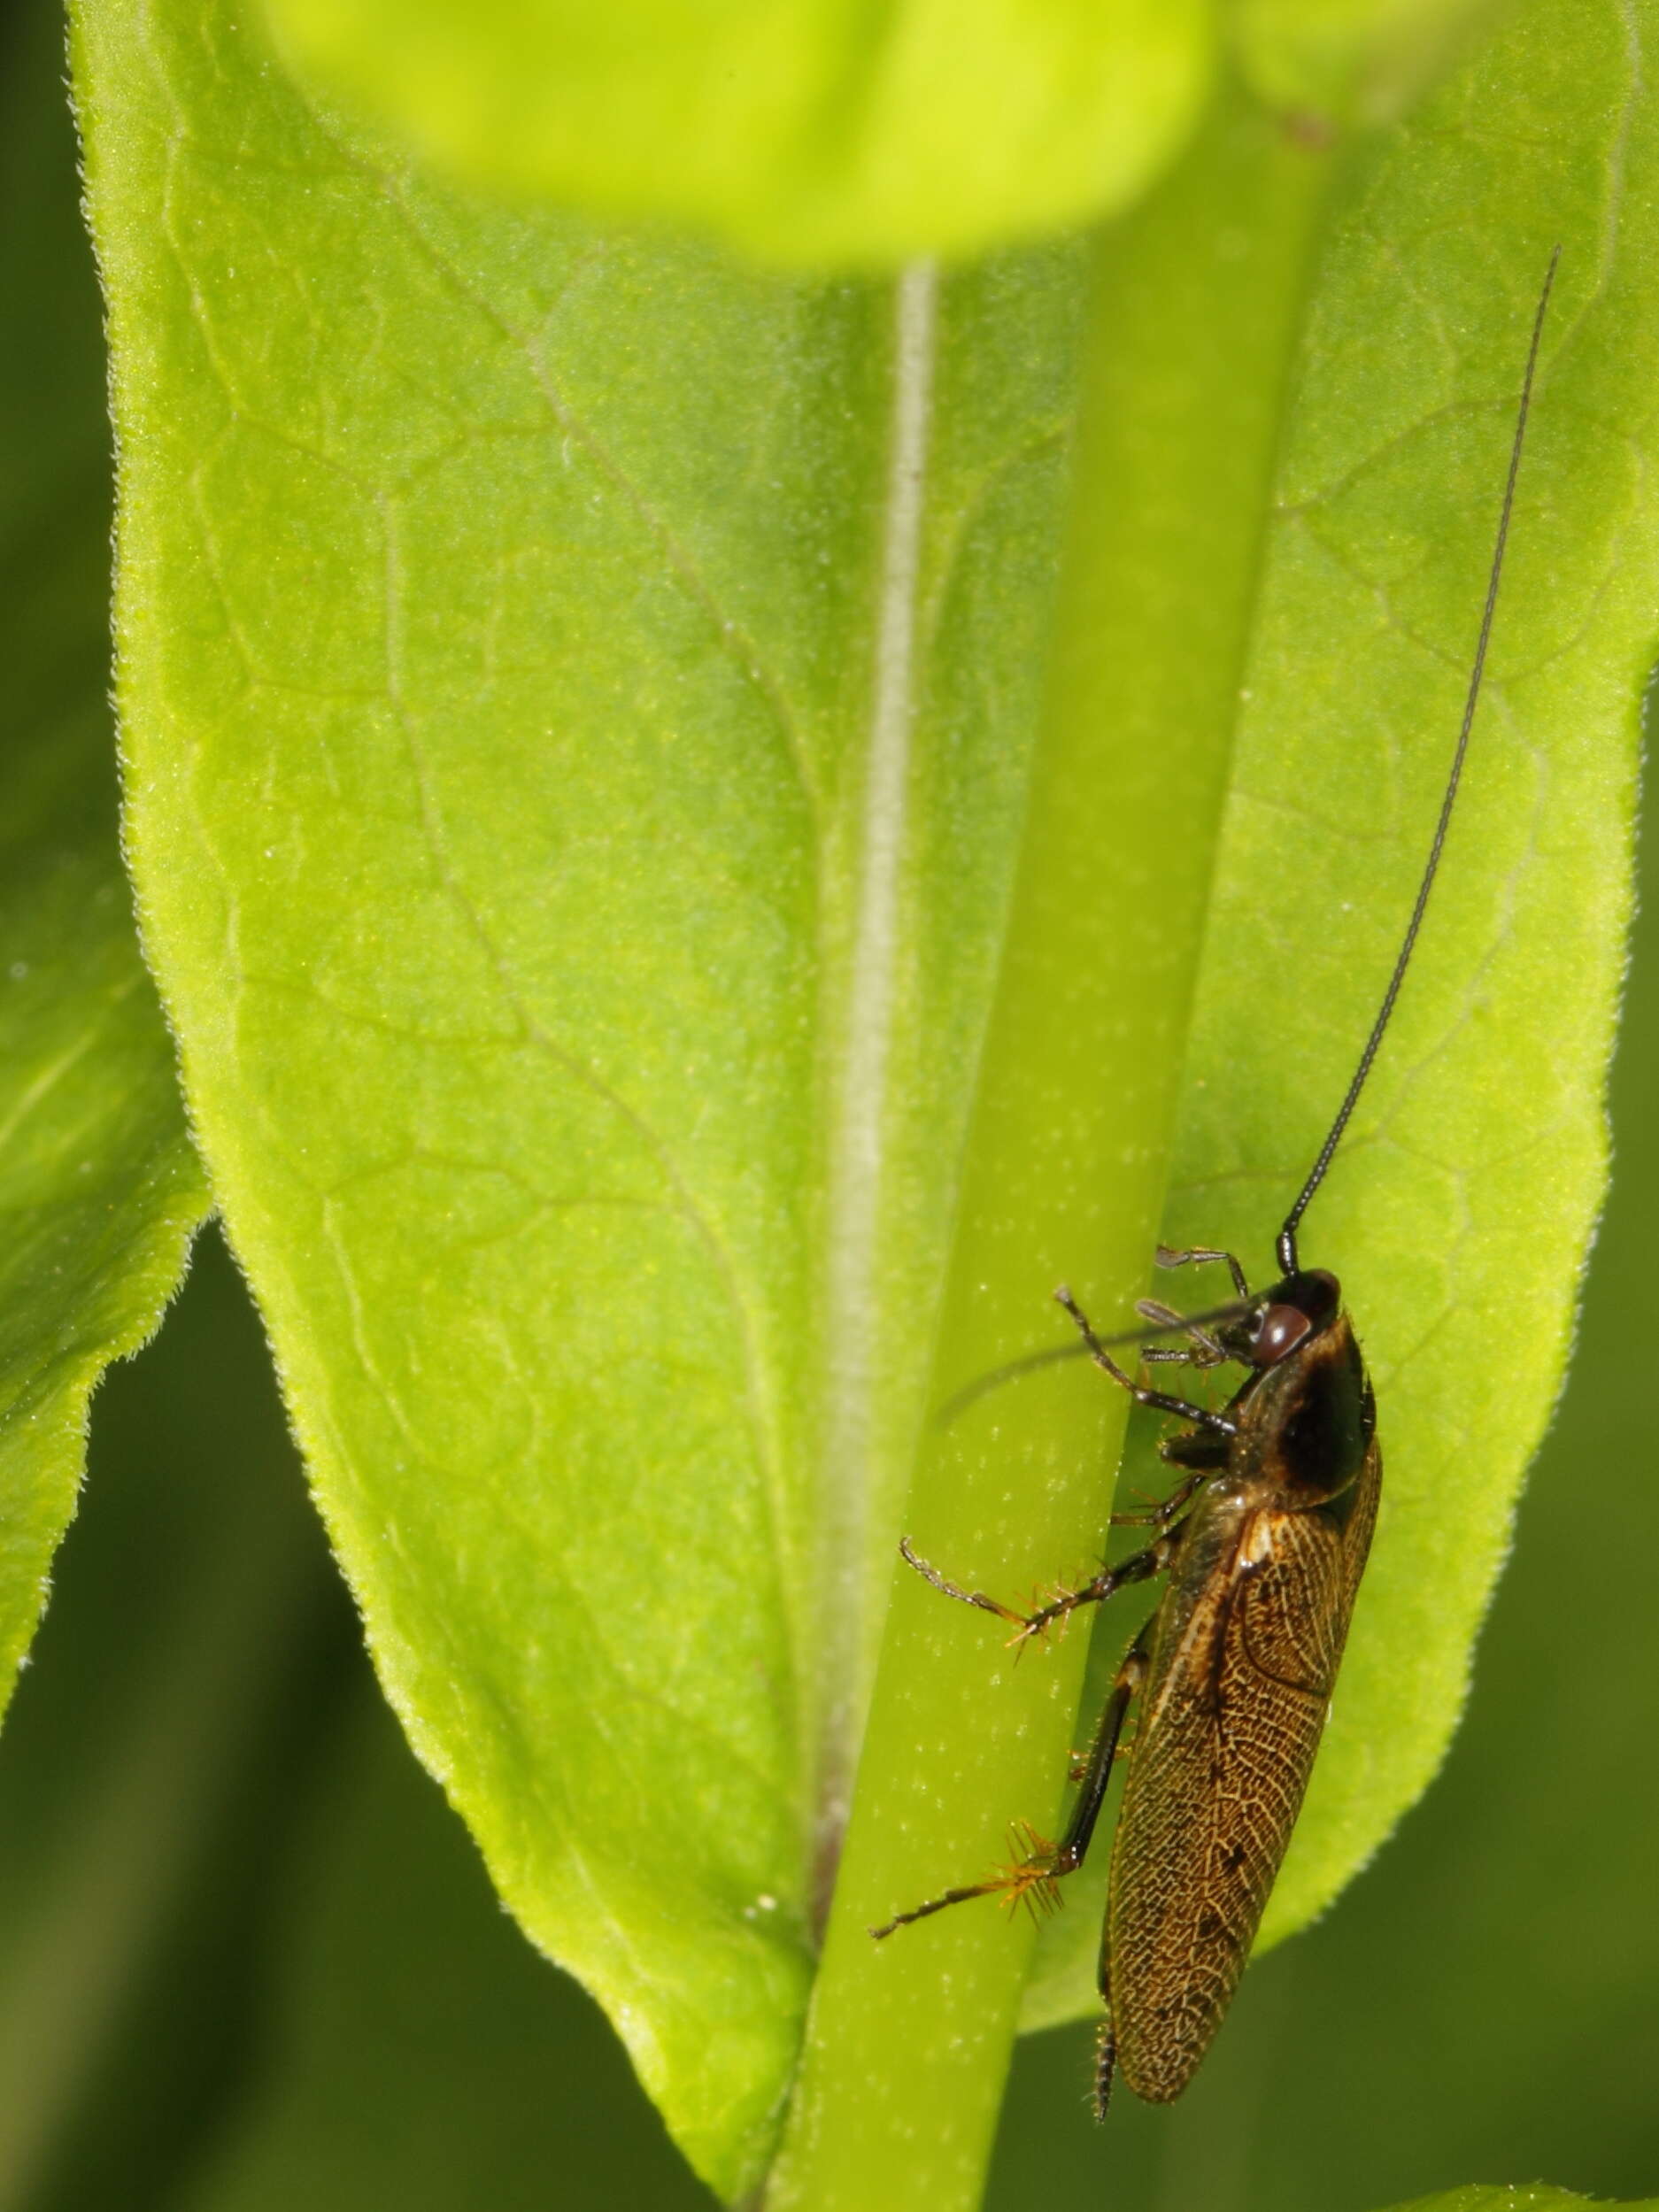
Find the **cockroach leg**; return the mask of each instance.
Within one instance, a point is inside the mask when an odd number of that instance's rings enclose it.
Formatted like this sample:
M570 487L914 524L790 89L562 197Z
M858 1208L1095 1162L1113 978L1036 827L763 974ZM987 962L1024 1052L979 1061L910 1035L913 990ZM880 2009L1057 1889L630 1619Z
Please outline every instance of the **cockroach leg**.
M1160 1455L1167 1464L1181 1468L1199 1475L1217 1471L1228 1465L1229 1453L1225 1439L1201 1432L1183 1432L1163 1438L1159 1446ZM1173 1494L1178 1500L1184 1494L1184 1486Z
M1049 1602L1022 1620L1017 1643L1045 1634L1048 1628L1082 1606L1106 1601L1123 1586L1165 1573L1179 1541L1179 1524L1167 1529L1153 1544L1074 1591L1061 1591Z
M1016 1838L1024 1845L1024 1854L983 1882L951 1889L914 1908L897 1914L888 1922L868 1931L872 1938L881 1941L904 1925L909 1925L961 1902L994 1894L1004 1894L1012 1905L1023 1897L1033 1910L1048 1909L1059 1900L1053 1886L1055 1877L1047 1862L1054 1848L1028 1828L1015 1830Z
M1216 1248L1172 1248L1160 1245L1155 1252L1156 1265L1165 1268L1173 1268L1190 1264L1224 1263L1229 1269L1237 1294L1240 1300L1248 1300L1251 1295L1246 1277L1238 1259L1231 1252Z
M1237 1424L1227 1416L1185 1399L1138 1384L1111 1357L1066 1286L1061 1285L1054 1297L1076 1326L1094 1361L1144 1406L1169 1413L1228 1438L1237 1434Z
M1089 1772L1092 1757L1092 1751L1073 1751L1069 1754L1068 1769L1068 1781L1074 1784L1081 1783ZM1115 1758L1120 1760L1129 1757L1133 1750L1133 1738L1127 1742L1120 1740L1115 1748Z
M909 1537L900 1538L899 1549L906 1562L942 1595L990 1613L1023 1630L1027 1616L992 1598L987 1593L966 1590L950 1581L938 1569L914 1551Z
M1224 1465L1226 1454L1219 1446L1219 1440L1205 1438L1204 1443L1215 1445L1219 1453L1217 1460L1194 1469L1166 1499L1150 1503L1147 1511L1138 1513L1114 1513L1110 1517L1111 1526L1154 1526L1166 1529L1185 1506L1212 1465Z
M1144 1631L1120 1669L1081 1777L1082 1787L1064 1835L1058 1844L1049 1842L1027 1825L1016 1829L1016 1858L984 1882L949 1890L868 1931L877 1940L953 1905L984 1896L1001 1894L1011 1906L1023 1900L1032 1911L1050 1911L1060 1902L1057 1883L1083 1864L1103 1803L1126 1713L1146 1673L1147 1661Z
M1119 1748L1123 1723L1130 1703L1144 1684L1150 1669L1150 1650L1156 1621L1146 1622L1119 1669L1094 1745L1090 1763L1062 1848L1069 1846L1075 1853L1074 1863L1081 1863L1100 1812ZM1103 1944L1098 1971L1098 1985L1106 2012L1098 2030L1092 2101L1096 2123L1104 2123L1108 2108L1116 2058L1110 1985L1110 1962L1107 1947Z
M1016 1823L1009 1837L1015 1855L1011 1861L982 1883L951 1889L868 1931L876 1940L882 1940L899 1928L926 1918L951 1906L984 1896L1001 1895L1011 1908L1022 1900L1033 1913L1049 1913L1060 1904L1057 1880L1074 1867L1060 1863L1064 1847L1051 1843L1026 1823Z
M1146 1322L1169 1330L1184 1331L1192 1340L1188 1345L1165 1347L1147 1346L1141 1354L1147 1362L1182 1363L1205 1368L1225 1363L1231 1356L1201 1324L1157 1299L1145 1299L1137 1301L1137 1311Z
M1084 1861L1104 1801L1128 1709L1145 1680L1149 1664L1149 1632L1144 1629L1118 1670L1081 1776L1079 1793L1061 1843L1053 1849L1051 1874L1055 1880L1077 1869Z
M907 1536L900 1539L899 1551L906 1562L944 1596L992 1614L1014 1625L1018 1634L1009 1641L1020 1646L1046 1633L1050 1627L1083 1606L1105 1602L1121 1587L1165 1573L1180 1537L1179 1525L1166 1525L1196 1486L1197 1478L1184 1485L1149 1518L1163 1526L1163 1532L1154 1543L1076 1589L1060 1589L1053 1599L1030 1614L1022 1614L981 1592L967 1590L953 1583L915 1552Z

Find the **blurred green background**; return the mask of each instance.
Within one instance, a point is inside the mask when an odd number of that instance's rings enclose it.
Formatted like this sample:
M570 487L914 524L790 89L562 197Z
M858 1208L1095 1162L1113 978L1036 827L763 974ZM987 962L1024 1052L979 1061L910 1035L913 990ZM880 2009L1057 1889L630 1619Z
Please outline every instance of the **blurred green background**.
M288 1439L262 1339L235 1270L211 1235L159 1340L97 1398L86 1505L64 1549L49 1615L0 1748L0 2212L273 2212L294 2206L460 2212L710 2202L677 2162L597 2010L533 1954L496 1905L472 1847L382 1707ZM1105 2136L1086 2117L1087 2029L1028 2039L1015 2068L990 2200L999 2212L1058 2200L1109 2201L1117 2212L1367 2212L1455 2182L1545 2179L1611 2198L1659 2192L1659 1486L1648 1344L1650 1250L1659 1230L1659 865L1652 858L1613 1095L1617 1166L1567 1399L1529 1490L1513 1561L1482 1645L1469 1722L1431 1794L1327 1922L1254 1969L1213 2059L1181 2107L1158 2114L1123 2098ZM46 385L81 427L65 444L65 502L81 509L88 465L105 442L90 259L78 231L55 15L33 0L0 21L6 112L37 119L6 150L7 225L28 224L23 296L5 301L12 398ZM106 682L100 652L88 644L73 680L93 694Z

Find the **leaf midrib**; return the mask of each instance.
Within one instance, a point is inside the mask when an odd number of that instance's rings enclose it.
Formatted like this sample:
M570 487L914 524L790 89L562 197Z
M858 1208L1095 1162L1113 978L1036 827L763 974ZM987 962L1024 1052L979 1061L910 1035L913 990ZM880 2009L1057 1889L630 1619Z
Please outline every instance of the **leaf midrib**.
M823 1547L813 1676L824 1688L818 1705L812 1781L818 1867L831 1869L846 1816L860 1713L857 1691L866 1619L873 1597L864 1573L872 1486L882 1187L889 1076L898 982L900 881L906 850L919 643L922 635L922 559L937 337L938 268L921 260L902 271L893 289L891 399L877 565L876 633L863 740L853 935L845 966L842 1020L829 1026L838 1044L830 1068L823 1268L823 1403L819 1437L816 1488Z

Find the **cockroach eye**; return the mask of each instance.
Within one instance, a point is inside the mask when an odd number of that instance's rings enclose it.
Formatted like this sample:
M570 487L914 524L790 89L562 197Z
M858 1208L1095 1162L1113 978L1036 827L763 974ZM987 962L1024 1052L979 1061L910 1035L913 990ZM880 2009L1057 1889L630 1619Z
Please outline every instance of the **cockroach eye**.
M1251 1358L1256 1366L1265 1368L1275 1365L1311 1334L1314 1324L1306 1314L1292 1306L1281 1304L1267 1308L1251 1346Z

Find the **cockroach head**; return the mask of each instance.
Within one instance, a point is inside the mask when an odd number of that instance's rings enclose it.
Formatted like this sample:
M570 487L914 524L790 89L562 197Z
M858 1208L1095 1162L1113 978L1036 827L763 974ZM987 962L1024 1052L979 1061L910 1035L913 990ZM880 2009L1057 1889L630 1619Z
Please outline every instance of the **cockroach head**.
M1307 1269L1287 1275L1260 1295L1239 1322L1216 1333L1227 1350L1243 1363L1261 1368L1271 1368L1331 1326L1340 1310L1340 1289L1337 1277L1325 1269Z

